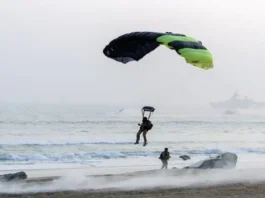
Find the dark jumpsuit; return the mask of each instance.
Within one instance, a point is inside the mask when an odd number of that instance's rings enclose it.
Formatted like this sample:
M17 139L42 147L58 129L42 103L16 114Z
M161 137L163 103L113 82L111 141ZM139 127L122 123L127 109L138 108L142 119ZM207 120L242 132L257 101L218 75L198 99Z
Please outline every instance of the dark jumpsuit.
M161 162L162 160L162 165L161 169L165 168L166 170L168 167L168 161L170 157L170 153L167 151L163 151L160 156Z
M146 133L148 132L147 126L148 127L147 125L149 124L149 121L147 120L142 123L140 128L136 136L137 136L136 141L136 143L139 143L141 133L143 133L144 143L147 143Z

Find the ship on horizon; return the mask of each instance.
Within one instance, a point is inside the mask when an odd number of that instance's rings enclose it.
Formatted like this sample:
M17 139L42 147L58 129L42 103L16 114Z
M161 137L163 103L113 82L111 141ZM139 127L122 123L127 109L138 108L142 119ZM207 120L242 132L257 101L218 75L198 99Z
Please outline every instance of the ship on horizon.
M211 107L215 109L226 109L230 110L247 109L253 109L264 108L265 106L265 102L256 102L252 100L245 96L246 97L240 97L240 95L236 91L232 96L231 98L225 101L219 102L210 102Z

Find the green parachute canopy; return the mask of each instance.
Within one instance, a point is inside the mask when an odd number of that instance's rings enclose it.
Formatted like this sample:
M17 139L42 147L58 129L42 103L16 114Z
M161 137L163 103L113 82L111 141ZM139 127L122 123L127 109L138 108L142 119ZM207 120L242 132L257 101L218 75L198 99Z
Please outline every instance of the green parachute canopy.
M142 58L147 54L154 50L160 45L164 45L170 49L175 51L181 56L185 58L186 62L192 65L206 70L213 68L213 57L211 53L203 46L201 42L191 37L189 37L183 34L177 34L169 32L164 33L148 32L131 32L133 33L124 34L113 40L104 48L103 53L108 57L117 61L125 64L131 61L138 61Z

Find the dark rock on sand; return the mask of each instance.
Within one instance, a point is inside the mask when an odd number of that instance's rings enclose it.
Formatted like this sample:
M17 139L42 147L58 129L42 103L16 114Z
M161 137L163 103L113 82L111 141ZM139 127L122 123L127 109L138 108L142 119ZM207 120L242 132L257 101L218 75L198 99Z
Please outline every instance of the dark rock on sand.
M27 176L25 172L19 172L15 173L12 173L8 174L0 175L0 181L12 181L23 180L27 179Z
M184 168L189 169L189 168L196 169L216 169L214 168L230 169L235 168L237 163L237 158L238 158L236 154L228 152L225 152L215 157L208 159L200 161L190 166Z
M179 158L183 159L184 161L187 160L191 159L190 156L186 155L181 155Z

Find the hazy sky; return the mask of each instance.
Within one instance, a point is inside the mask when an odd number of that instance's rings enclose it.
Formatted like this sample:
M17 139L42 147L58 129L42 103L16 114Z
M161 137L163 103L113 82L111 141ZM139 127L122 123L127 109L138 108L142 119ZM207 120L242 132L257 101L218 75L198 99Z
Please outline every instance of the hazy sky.
M252 98L260 101L265 99L265 16L264 12L265 0L181 0L51 0L0 0L0 102L68 103L143 104L200 104L212 101L225 99L231 95L236 89ZM184 59L168 49L162 46L146 56L138 62L132 62L125 65L103 56L102 50L111 40L122 34L134 31L152 31L184 33L201 41L214 55L214 69L206 71L186 64Z

